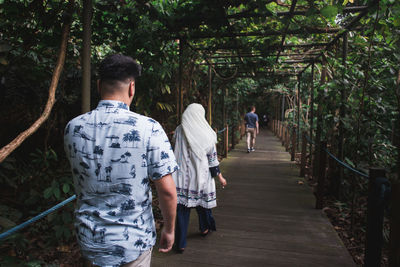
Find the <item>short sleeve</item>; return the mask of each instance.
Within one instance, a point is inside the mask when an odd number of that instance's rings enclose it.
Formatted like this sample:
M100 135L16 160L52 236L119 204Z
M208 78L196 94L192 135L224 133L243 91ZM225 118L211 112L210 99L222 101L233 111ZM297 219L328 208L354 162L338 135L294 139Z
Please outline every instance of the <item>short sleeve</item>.
M179 169L170 143L168 138L165 132L161 126L158 122L152 122L151 132L149 134L149 139L147 147L147 165L149 177L153 180L159 179L168 174L170 174Z

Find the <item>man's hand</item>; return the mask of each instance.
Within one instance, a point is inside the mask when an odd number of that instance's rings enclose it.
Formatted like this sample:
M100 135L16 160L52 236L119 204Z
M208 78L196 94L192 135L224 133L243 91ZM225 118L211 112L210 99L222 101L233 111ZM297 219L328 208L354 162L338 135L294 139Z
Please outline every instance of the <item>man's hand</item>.
M174 232L169 232L165 231L165 228L163 227L161 234L159 249L159 252L165 253L169 252L172 248L174 243Z

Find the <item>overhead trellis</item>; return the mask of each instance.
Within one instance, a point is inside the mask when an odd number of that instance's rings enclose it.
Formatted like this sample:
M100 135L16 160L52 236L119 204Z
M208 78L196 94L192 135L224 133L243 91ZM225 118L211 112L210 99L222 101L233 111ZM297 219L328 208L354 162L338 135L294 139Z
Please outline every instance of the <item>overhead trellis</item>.
M207 61L199 64L212 65L215 71L231 68L241 68L237 75L247 71L249 76L255 73L264 73L268 75L282 74L283 71L289 75L297 75L301 74L314 63L319 62L324 53L328 51L349 31L365 31L358 23L368 12L372 11L379 1L374 0L358 5L347 3L355 1L299 1L295 0L287 1L221 1L202 0L198 1L191 1L190 5L180 1L172 1L176 6L162 12L147 3L139 1L143 5L147 5L153 12L155 17L164 23L169 30L172 38L181 40ZM296 71L288 72L287 66L291 66ZM271 68L276 71L266 71Z

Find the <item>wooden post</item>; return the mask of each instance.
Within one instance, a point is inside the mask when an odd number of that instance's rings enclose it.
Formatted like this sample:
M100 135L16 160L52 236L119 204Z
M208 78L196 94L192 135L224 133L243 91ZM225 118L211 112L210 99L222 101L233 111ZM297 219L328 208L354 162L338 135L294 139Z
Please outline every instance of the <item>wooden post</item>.
M276 135L279 139L279 132L280 126L280 122L281 121L277 120L277 130Z
M341 104L339 108L339 123L338 128L339 132L338 141L338 158L343 161L344 157L344 129L343 120L345 116L346 110L345 101L346 103L346 90L345 79L346 65L348 46L348 36L345 32L343 36L342 57L342 63L344 70L342 74L342 85L340 89L340 94ZM337 178L336 176L335 195L339 198L340 196L340 186L344 175L344 171L343 167L338 169L339 174Z
M319 91L317 96L318 100L317 121L317 127L316 132L315 143L317 144L317 148L315 151L315 153L319 153L319 147L321 136L322 130L323 102L323 92ZM326 64L325 60L323 60L322 67L321 75L321 79L320 83L325 85L326 81L327 71ZM319 168L319 162L320 158L315 154L314 160L315 166L313 166L313 177L317 177Z
M300 133L301 128L300 125L300 113L301 109L300 108L301 98L300 93L301 95L301 77L300 75L296 76L298 77L297 100L297 128L299 132ZM299 135L298 133L297 138L297 149L299 149L300 134Z
M319 147L318 155L319 157L319 163L318 168L319 166L318 173L318 179L317 192L316 197L317 195L316 204L316 209L322 209L323 207L323 200L325 183L325 179L326 173L325 175L326 169L326 152L327 142L325 141L321 141Z
M271 123L272 123L271 125L272 129L271 127L272 133L274 133L275 125L275 120L273 119Z
M281 142L282 146L285 146L285 139L286 131L286 127L284 124L282 132L282 137Z
M292 147L291 148L291 161L294 161L295 160L296 144L296 126L293 126L292 130L291 143Z
M282 137L282 121L279 121L279 130L278 135L281 140Z
M301 158L300 175L300 177L305 177L306 158L307 150L307 145L306 132L302 132L302 143Z
M310 140L313 140L313 129L314 111L314 61L312 64L311 76L310 99L310 121L309 126L310 124L310 129L309 136ZM309 160L309 165L311 166L312 161L313 149L312 150L313 145L310 141L309 148L310 157Z
M225 150L224 157L226 158L228 157L229 145L229 127L227 123L225 126L226 129L224 137L225 137L224 140L224 146Z
M369 186L368 193L367 216L367 226L366 239L364 267L379 267L381 262L381 258L383 242L383 236L382 229L383 231L384 208L384 198L382 188L387 182L385 170L382 168L370 168L369 173Z
M284 117L285 111L285 101L286 97L283 93L282 98L282 102L281 106L282 104L281 111L281 121L283 122L285 119L285 115Z
M281 122L282 121L278 120L278 131L276 135L279 137L277 138L281 138L280 133L281 135Z
M400 266L400 183L392 185L391 204L390 228L389 249L389 267L396 267Z
M211 126L212 124L212 78L211 67L209 64L208 69L209 87L208 104L208 121Z
M178 83L177 110L177 124L180 124L181 122L181 116L183 112L182 107L183 106L182 102L183 98L182 87L182 81L183 69L182 71L183 65L183 54L182 56L183 50L183 40L181 37L179 40L179 68L178 79L179 79Z
M231 149L234 149L235 148L236 140L236 126L234 125L232 125L231 138Z
M83 0L83 38L82 61L82 96L81 109L82 113L90 112L91 79L91 29L92 11L93 9L92 4L92 0Z
M285 150L288 151L289 151L290 143L290 131L288 126L286 129L286 134L285 139L286 137L285 144L286 142Z

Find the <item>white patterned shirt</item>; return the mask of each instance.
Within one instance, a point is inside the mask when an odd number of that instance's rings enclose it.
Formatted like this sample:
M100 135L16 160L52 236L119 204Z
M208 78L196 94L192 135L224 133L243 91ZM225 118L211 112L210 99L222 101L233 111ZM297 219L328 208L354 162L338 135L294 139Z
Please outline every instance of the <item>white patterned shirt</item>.
M168 139L160 124L153 119L131 112L126 104L118 101L101 100L96 109L75 118L68 123L65 129L64 142L66 153L71 165L77 199L75 214L75 226L77 238L81 248L82 254L96 265L103 266L118 266L135 260L141 253L150 249L156 242L156 232L152 209L152 196L149 179L155 180L176 171L178 167Z

